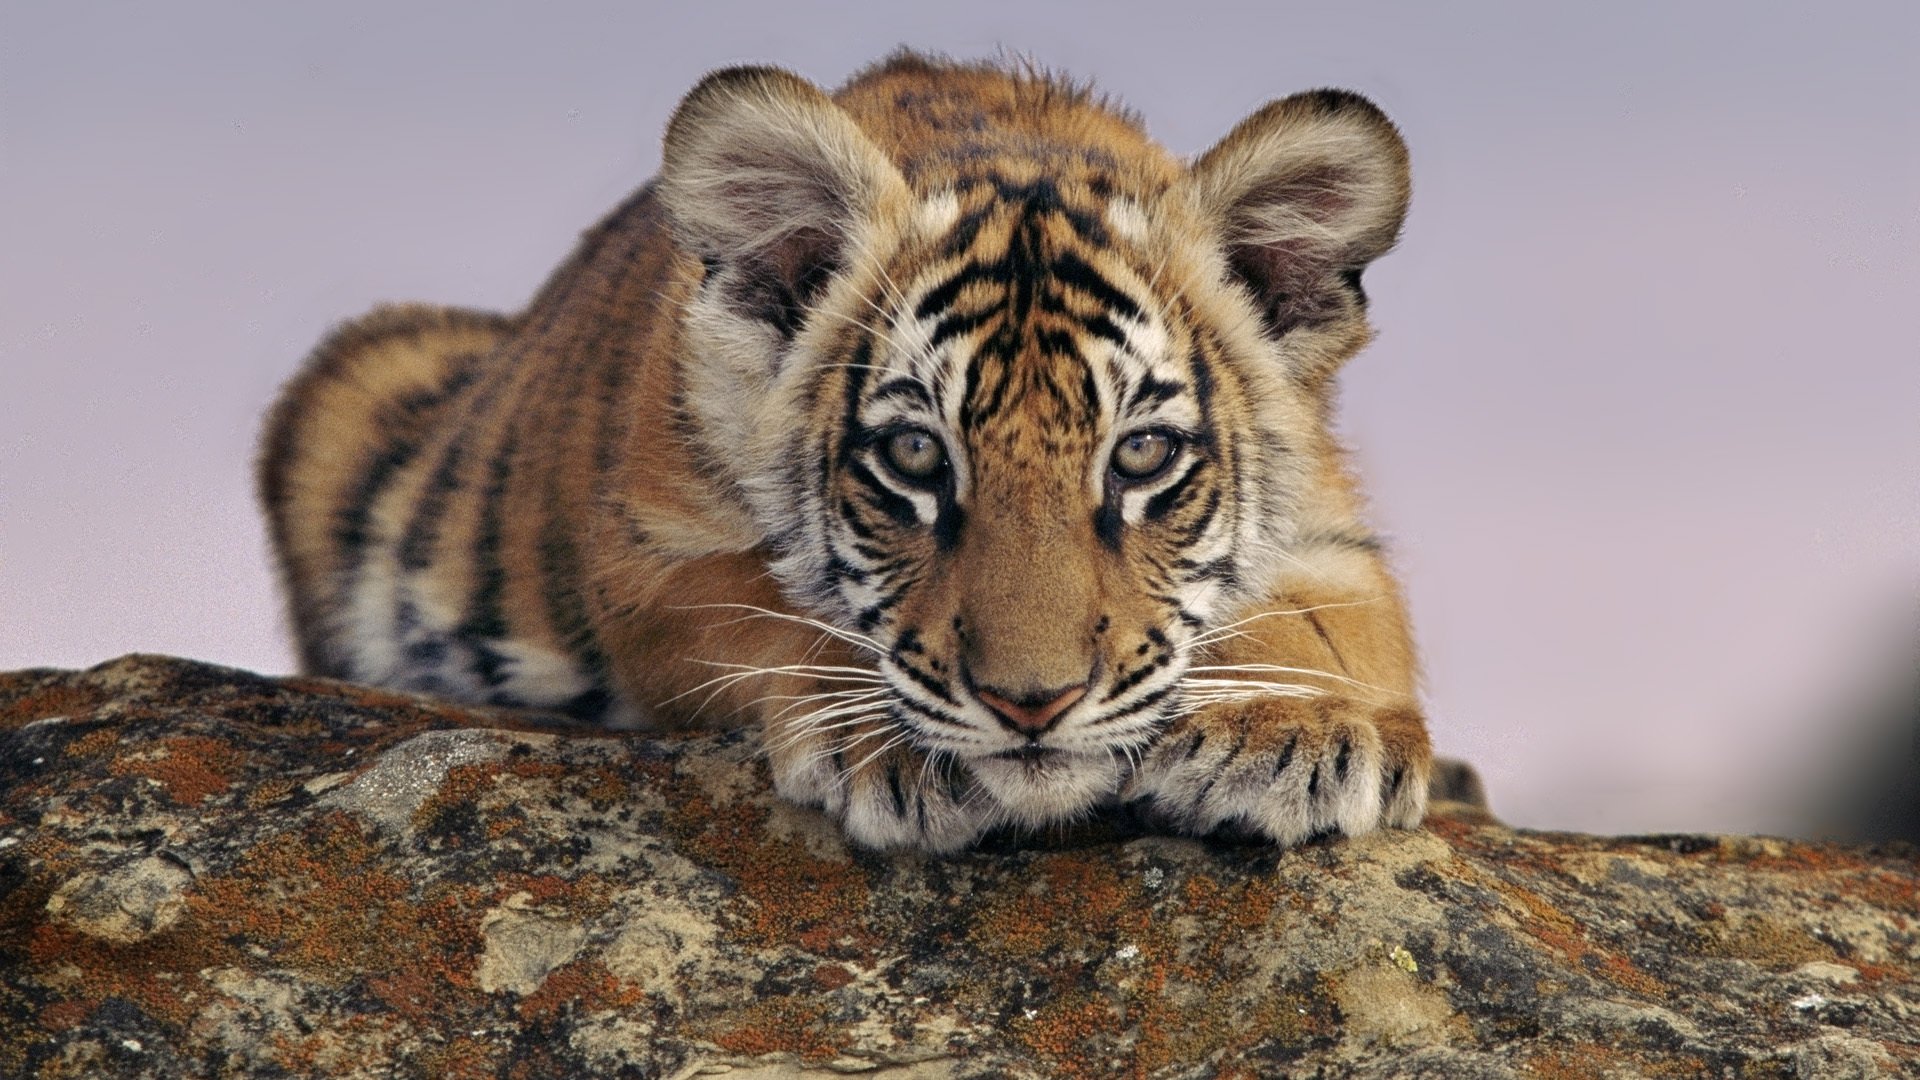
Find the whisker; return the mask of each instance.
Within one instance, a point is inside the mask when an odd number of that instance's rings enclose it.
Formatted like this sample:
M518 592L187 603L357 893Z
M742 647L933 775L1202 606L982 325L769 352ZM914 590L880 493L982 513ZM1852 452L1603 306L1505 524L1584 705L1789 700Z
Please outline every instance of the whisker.
M1188 651L1211 644L1235 629L1256 621L1277 616L1301 615L1319 611L1372 604L1384 600L1384 595L1363 600L1327 603L1292 609L1268 610L1213 628L1175 647L1180 651Z
M829 724L821 723L802 724L795 730L784 730L779 741L766 745L765 752L770 755L781 752L813 736L822 736L829 732L843 730L885 718L885 712L861 712ZM817 759L820 755L816 752L809 760ZM885 730L875 727L872 731ZM830 747L828 755L833 751Z
M741 620L757 617L771 618L811 627L845 642L867 649L882 656L887 655L888 650L873 638L829 624L818 619L771 610L754 605L737 603L717 603L679 606L672 610L736 609L748 612Z
M742 680L756 676L787 674L808 676L826 682L866 683L877 686L884 685L884 679L866 669L825 667L814 665L788 665L783 667L763 668L746 665L710 661L696 660L692 662L709 666L740 669L708 680L657 703L657 707L664 707L710 687L714 688L694 711L696 715L717 696ZM833 672L850 672L856 674L837 674Z
M809 755L804 764L809 765L827 760L887 731L885 727L877 726L844 738L828 741L825 746ZM839 778L844 781L846 775L842 773Z
M764 667L742 663L693 659L693 663L716 668L733 669L738 674L718 677L727 678L757 674L802 674L818 676L833 676L843 681L860 681L881 682L884 677L876 669L839 665L795 664Z
M839 312L822 308L809 313L809 317L816 315L826 315L858 329L876 334L892 349L902 354L911 352L888 331L898 329L898 324L889 318L889 329L884 329L874 326L868 321ZM884 310L874 305L876 311L880 311L883 316L888 315Z
M1255 663L1251 664L1194 666L1186 669L1190 673L1225 672L1241 671L1261 673L1305 675L1329 680L1391 696L1393 692L1387 688L1346 676L1320 670L1279 665Z
M751 703L755 705L765 701L793 698L792 702L766 719L773 722L780 722L796 711L809 704L839 699L826 707L837 708L853 704L873 704L879 699L889 696L890 691L885 688L856 692L844 691L831 694L809 695L771 695Z
M905 742L910 737L908 733L903 731L898 733L854 764L842 772L841 779L843 783L848 780L867 765L888 751Z

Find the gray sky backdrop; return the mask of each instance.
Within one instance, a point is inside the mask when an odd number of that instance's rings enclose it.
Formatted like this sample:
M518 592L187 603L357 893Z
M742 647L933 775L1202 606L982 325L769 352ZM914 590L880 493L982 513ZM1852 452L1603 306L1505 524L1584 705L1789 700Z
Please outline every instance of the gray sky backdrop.
M902 42L973 58L1005 46L1098 83L1136 108L1175 152L1199 152L1267 98L1326 84L1371 94L1406 132L1417 189L1404 245L1368 275L1380 340L1348 370L1344 419L1411 592L1440 748L1480 764L1500 810L1519 823L1605 830L1797 828L1796 801L1857 742L1862 692L1914 669L1920 566L1920 6L1305 4L967 2L962 4L404 5L6 4L0 11L0 668L87 665L132 650L176 653L277 673L292 664L248 474L260 411L328 324L389 298L508 308L521 305L584 228L653 171L670 108L706 69L740 61L777 61L829 86Z

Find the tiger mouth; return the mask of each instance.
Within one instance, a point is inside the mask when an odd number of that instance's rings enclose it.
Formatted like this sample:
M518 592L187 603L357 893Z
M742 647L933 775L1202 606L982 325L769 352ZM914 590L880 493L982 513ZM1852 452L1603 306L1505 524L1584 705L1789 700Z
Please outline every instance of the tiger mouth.
M1055 747L1036 744L1022 746L1000 751L990 756L997 760L1019 761L1029 764L1040 764L1050 762L1065 756L1065 751Z

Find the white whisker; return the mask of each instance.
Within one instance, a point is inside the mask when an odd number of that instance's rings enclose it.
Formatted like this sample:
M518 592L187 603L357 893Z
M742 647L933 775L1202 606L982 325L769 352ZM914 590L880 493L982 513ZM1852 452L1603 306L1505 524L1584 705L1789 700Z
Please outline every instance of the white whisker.
M901 731L841 773L842 782L848 781L867 765L895 747L907 741L910 737L909 732Z
M731 609L749 612L740 621L757 617L770 618L811 627L838 639L884 656L888 651L881 643L871 637L841 628L814 618L776 611L749 604L733 603L718 603L676 607L672 610Z
M1321 670L1270 664L1250 664L1193 666L1187 669L1189 673L1230 672L1243 672L1302 675L1325 679L1391 696L1393 692L1386 688L1350 677Z
M1213 628L1177 646L1178 651L1188 651L1208 645L1227 636L1228 632L1259 620L1278 616L1303 615L1318 611L1365 605L1379 602L1387 598L1382 596L1356 601L1332 602L1292 609L1268 610Z

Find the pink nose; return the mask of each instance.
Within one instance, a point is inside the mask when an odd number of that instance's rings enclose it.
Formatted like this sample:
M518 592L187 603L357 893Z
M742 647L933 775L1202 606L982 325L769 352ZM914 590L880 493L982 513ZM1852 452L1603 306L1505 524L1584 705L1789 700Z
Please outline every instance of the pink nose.
M979 699L990 708L1004 725L1021 734L1036 735L1046 730L1057 717L1069 708L1085 694L1087 688L1083 683L1064 690L1046 691L1021 697L1017 701L983 688L975 689Z

